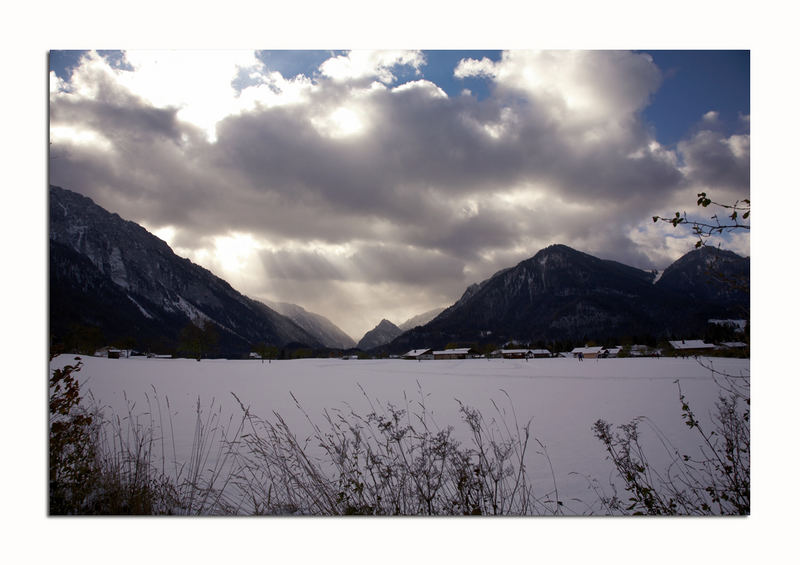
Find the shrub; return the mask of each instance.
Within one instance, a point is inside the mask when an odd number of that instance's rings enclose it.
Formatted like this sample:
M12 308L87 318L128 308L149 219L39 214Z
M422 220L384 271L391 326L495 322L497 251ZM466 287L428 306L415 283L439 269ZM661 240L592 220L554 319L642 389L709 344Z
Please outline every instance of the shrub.
M75 374L81 369L80 357L75 357L78 363L53 370L50 380L49 489L49 513L55 515L82 515L233 514L238 510L236 503L222 496L226 485L216 488L217 483L224 483L227 458L224 447L229 442L219 421L220 415L212 406L208 414L204 415L198 400L196 424L191 456L187 464L178 464L174 457L175 452L173 439L171 465L167 465L168 446L165 440L165 429L161 407L156 395L156 412L148 396L148 410L142 414L134 414L134 405L129 402L127 416L106 415L104 410L91 401L85 406Z
M49 510L50 514L81 514L88 504L91 485L96 481L97 469L95 464L96 446L92 440L95 422L92 415L81 409L80 387L75 374L80 371L82 364L79 357L75 357L77 363L65 365L62 369L54 370L49 381Z
M561 504L547 495L537 500L526 476L525 460L530 436L530 422L521 429L515 420L513 429L503 420L487 423L478 411L459 403L461 416L471 433L471 446L463 446L453 437L453 426L439 428L424 403L424 396L420 393L421 400L403 409L391 404L376 407L370 400L371 411L364 416L355 412L325 411L325 429L317 425L303 412L313 429L312 437L300 442L280 414L274 412L275 422L256 417L240 401L248 431L242 434L234 482L241 491L249 493L253 514L353 515L523 515L560 513ZM319 456L312 455L312 447L319 447Z
M295 405L311 426L311 436L301 440L277 411L270 420L256 416L237 398L243 414L235 427L232 415L225 424L213 400L207 412L197 399L195 429L190 455L184 463L177 460L170 403L166 398L166 419L155 388L144 412L137 414L131 402L125 416L108 414L94 403L84 407L75 375L81 368L80 357L78 363L53 370L50 382L50 514L311 515L558 515L575 512L561 502L552 465L553 489L535 494L528 478L531 420L521 427L509 399L510 413L493 402L497 415L487 419L480 411L459 402L460 425L465 426L467 442L457 441L454 426L439 427L420 390L418 400L398 406L371 401L361 388L370 408L366 415L350 410L325 410L322 427L314 423L294 396ZM604 419L594 423L594 435L603 443L627 497L620 497L614 484L611 497L595 488L604 513L666 515L740 514L750 513L749 378L720 374L709 366L721 390L710 425L701 424L676 380L685 425L698 434L700 455L679 453L661 434L670 461L664 470L652 466L639 439L639 425L650 420L639 418L613 429ZM546 460L550 464L545 447L534 438Z
M697 433L699 442L699 455L683 454L664 443L670 460L669 466L660 471L653 469L639 441L639 426L644 417L619 426L616 433L605 420L598 420L594 425L595 436L603 443L628 496L627 500L621 500L615 491L612 497L601 495L601 500L610 513L645 515L750 515L750 440L749 427L750 417L749 378L722 374L708 367L721 389L715 411L711 417L709 428L702 424L689 405L677 381L682 417L686 425Z

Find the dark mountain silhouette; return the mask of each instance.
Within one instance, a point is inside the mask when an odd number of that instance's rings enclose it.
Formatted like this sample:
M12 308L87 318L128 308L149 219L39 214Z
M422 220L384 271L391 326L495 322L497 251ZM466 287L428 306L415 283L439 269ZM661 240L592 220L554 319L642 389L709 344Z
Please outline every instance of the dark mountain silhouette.
M366 333L358 343L357 346L359 349L366 350L372 349L383 345L390 342L402 333L402 330L390 321L383 319L376 327Z
M736 274L749 280L749 260L727 251L708 248L692 251L669 267L654 285L654 272L640 270L614 261L603 260L562 245L552 245L512 268L503 270L483 282L471 285L459 300L426 325L406 332L385 347L394 353L418 347L441 347L448 343L501 343L513 339L524 342L576 342L646 336L662 339L672 336L690 336L703 331L709 318L739 316L749 307L749 293L732 290L724 278L708 275L716 268L728 275Z
M206 269L174 254L167 244L134 222L124 220L98 206L90 199L68 190L51 185L49 196L50 327L51 339L54 344L65 342L77 328L98 330L107 343L124 340L141 349L168 350L177 347L181 330L188 324L214 323L219 337L217 354L232 357L247 355L252 344L260 342L281 346L294 342L321 348L320 341L289 319L268 307L237 292L229 284Z

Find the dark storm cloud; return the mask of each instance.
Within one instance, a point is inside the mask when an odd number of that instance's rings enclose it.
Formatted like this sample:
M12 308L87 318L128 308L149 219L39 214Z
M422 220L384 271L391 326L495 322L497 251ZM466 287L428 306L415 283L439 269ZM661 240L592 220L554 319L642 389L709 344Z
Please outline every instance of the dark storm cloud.
M89 70L83 80L91 82L94 90L91 97L74 96L61 99L58 104L50 104L50 124L74 124L100 132L109 139L118 139L129 138L131 142L149 142L156 138L167 138L177 142L180 137L181 131L176 116L178 109L173 107L157 108L131 92L113 80L110 74Z
M680 172L666 160L648 152L631 158L646 140L643 134L620 145L600 143L586 149L573 143L554 127L536 126L538 116L530 120L533 125L510 123L511 134L497 140L484 133L477 124L502 120L502 107L495 102L478 102L468 96L452 99L433 97L425 86L397 92L386 91L371 95L359 109L373 119L365 136L342 140L326 138L311 125L305 107L276 108L230 117L219 126L214 163L226 170L236 171L254 191L274 195L288 205L304 206L311 216L321 218L317 211L347 215L356 212L363 220L357 224L347 221L339 223L344 235L368 235L372 219L426 230L397 235L407 242L431 244L457 256L487 246L501 247L512 243L516 231L509 226L509 217L484 206L478 219L462 220L459 199L472 195L503 191L521 181L547 183L563 197L606 199L621 197L627 193L650 193L648 201L681 182ZM304 224L312 236L316 231L315 220Z
M123 95L111 100L81 101L67 101L52 108L50 121L61 124L79 124L83 127L92 127L110 139L121 140L126 138L135 143L149 142L157 138L166 138L178 143L181 133L176 117L177 109L171 108L162 109L152 107L136 97Z
M750 174L749 143L749 135L726 138L722 132L710 130L702 130L693 135L690 139L680 142L678 146L688 170L687 175L690 180L713 189L731 189L749 193Z
M347 276L340 268L319 252L299 251L268 250L260 252L260 256L265 272L272 278L285 280L320 281L329 281L346 280Z
M353 257L352 263L357 272L357 279L370 283L392 281L400 284L426 287L442 281L463 283L464 279L463 272L464 262L427 249L387 244L371 244L361 247Z
M100 59L88 59L63 90L51 95L52 182L84 193L108 209L155 228L173 226L178 247L211 249L214 237L239 231L269 244L260 253L259 267L275 289L314 299L313 281L393 286L400 293L425 286L438 296L460 296L464 285L529 256L550 243L564 243L607 258L647 267L647 258L631 231L700 186L730 190L749 190L749 134L729 137L705 123L673 150L660 146L640 114L662 79L649 57L627 53L531 54L505 53L501 61L476 62L471 76L490 76L490 97L446 96L432 83L415 79L401 87L361 74L353 81L316 76L314 83L295 83L303 94L288 104L255 103L220 116L212 139L202 127L188 122L176 105L155 105L113 77L131 71L103 69ZM247 78L231 96L246 98L249 86L268 79L267 69L236 68L228 79ZM291 91L288 84L269 85L269 96ZM65 127L90 133L88 140L62 131ZM330 253L330 245L342 245L345 252ZM339 112L352 121L338 124Z

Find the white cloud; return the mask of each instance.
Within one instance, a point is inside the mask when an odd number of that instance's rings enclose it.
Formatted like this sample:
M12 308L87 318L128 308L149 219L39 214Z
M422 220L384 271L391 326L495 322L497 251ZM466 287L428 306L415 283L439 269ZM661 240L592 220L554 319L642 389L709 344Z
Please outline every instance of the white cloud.
M727 144L735 158L740 161L749 161L750 143L750 135L733 135L722 142Z
M319 68L322 75L339 82L371 78L375 78L386 84L392 83L396 78L391 69L398 65L408 65L417 70L424 64L424 57L420 51L377 51L355 50L345 55L333 57L322 63Z
M87 146L107 152L112 150L113 146L110 141L95 129L57 125L50 128L50 142L62 146Z
M491 77L496 76L495 62L485 57L480 60L470 58L461 60L454 70L454 76L458 78L463 78L480 76Z
M410 81L402 84L392 89L393 92L400 92L412 89L418 89L428 94L433 97L442 98L448 98L447 93L434 83L427 80L417 80L415 81Z
M613 51L513 51L504 53L500 62L493 63L487 59L480 61L464 61L457 70L462 76L481 74L493 77L501 90L527 92L533 103L548 105L552 117L569 122L581 122L614 121L628 118L643 108L660 84L661 74L648 55Z
M365 122L363 117L355 110L351 108L342 106L336 109L329 114L322 117L312 117L311 121L315 128L322 134L335 139L348 137L360 134L365 130Z
M265 72L256 69L250 73L250 79L254 83L242 89L238 96L238 111L253 110L260 107L267 108L279 106L309 103L310 95L313 89L313 84L311 79L302 75L297 76L291 79L285 79L278 71Z

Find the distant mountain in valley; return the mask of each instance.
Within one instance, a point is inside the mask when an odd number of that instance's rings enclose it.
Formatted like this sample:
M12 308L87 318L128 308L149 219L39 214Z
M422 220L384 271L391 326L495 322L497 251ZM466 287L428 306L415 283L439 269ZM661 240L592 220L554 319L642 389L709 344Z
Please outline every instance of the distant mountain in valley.
M328 348L347 349L356 347L356 342L342 330L322 315L310 312L298 305L282 302L264 301L267 305L279 313L289 318Z
M357 346L359 349L366 350L372 349L383 345L390 342L404 332L400 328L388 320L383 319L376 327L366 333L358 343Z
M406 331L428 323L441 313L446 308L442 307L439 307L415 316L402 323L398 326L401 330Z

